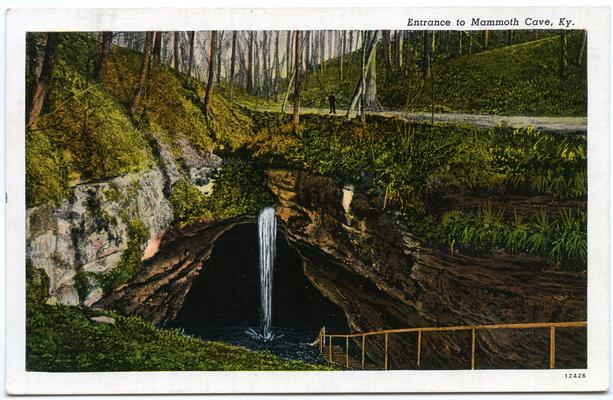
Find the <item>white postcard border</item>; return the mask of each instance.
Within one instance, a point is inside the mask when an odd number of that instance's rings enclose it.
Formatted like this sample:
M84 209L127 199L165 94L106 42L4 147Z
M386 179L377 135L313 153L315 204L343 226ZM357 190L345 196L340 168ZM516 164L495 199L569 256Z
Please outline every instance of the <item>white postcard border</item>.
M7 335L6 387L10 394L245 393L454 392L503 391L510 392L607 390L609 382L609 161L610 99L609 9L605 7L478 7L446 8L316 9L67 9L10 10L7 15L6 140L6 294L6 325ZM61 30L81 31L208 30L256 29L406 29L406 18L494 18L502 16L528 17L557 19L563 17L573 18L575 24L571 29L588 29L588 197L588 366L586 379L568 380L563 375L577 370L378 371L298 372L191 372L47 373L25 371L25 106L25 32ZM532 29L524 25L518 29Z

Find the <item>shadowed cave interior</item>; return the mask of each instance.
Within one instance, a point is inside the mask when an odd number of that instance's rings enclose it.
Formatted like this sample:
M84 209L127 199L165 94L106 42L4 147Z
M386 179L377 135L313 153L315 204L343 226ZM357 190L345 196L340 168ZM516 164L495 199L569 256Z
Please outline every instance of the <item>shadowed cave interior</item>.
M189 334L212 340L219 340L260 350L266 349L288 358L304 358L304 354L294 357L292 347L303 345L314 340L323 325L328 331L348 332L348 323L342 310L311 284L304 273L302 260L297 252L288 244L281 227L277 231L272 294L272 332L283 337L270 343L260 343L244 334L247 328L260 329L260 284L258 234L256 223L238 224L216 240L210 257L205 263L199 275L195 279L176 318L168 324L172 327L181 328ZM305 350L310 354L309 359L316 358L314 348ZM283 351L277 351L280 345Z

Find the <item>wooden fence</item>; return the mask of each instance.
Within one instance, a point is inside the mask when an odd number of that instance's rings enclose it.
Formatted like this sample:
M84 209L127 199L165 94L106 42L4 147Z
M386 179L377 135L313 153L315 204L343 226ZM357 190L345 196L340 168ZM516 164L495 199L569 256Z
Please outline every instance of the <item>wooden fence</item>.
M471 331L471 369L475 369L475 351L477 331L507 329L549 329L549 367L553 369L555 365L556 344L555 340L556 334L556 328L587 328L587 321L580 321L578 322L548 322L501 324L466 326L436 327L408 328L372 331L363 333L347 334L326 334L325 327L321 329L316 340L319 344L320 352L331 363L333 363L333 339L344 339L345 351L345 361L344 366L349 369L349 338L361 337L361 369L364 369L365 361L365 340L367 336L384 335L384 362L383 369L388 370L388 346L389 334L409 333L413 332L417 334L417 351L416 366L419 370L421 363L422 333L427 332Z

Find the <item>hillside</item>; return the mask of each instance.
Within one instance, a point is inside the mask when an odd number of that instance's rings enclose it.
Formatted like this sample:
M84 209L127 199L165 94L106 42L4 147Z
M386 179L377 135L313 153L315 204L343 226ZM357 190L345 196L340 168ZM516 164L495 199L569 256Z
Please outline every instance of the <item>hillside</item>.
M181 140L187 140L198 150L203 152L226 148L231 149L240 147L251 131L251 121L236 104L241 101L249 102L248 98L237 89L232 101L220 91L213 96L214 116L208 125L203 118L199 103L205 89L201 83L192 79L188 80L165 65L154 63L141 111L134 118L129 115L129 104L140 66L142 54L124 48L112 47L104 83L97 82L92 78L100 43L93 36L77 33L65 33L60 41L56 66L43 113L36 129L28 130L26 143L27 183L27 202L29 206L49 201L58 201L66 195L66 190L80 183L99 180L149 168L157 164L160 143L169 147L179 165L181 164ZM28 97L32 90L33 75L27 74Z
M541 39L469 54L434 57L432 65L433 80L425 80L420 70L419 62L421 55L418 48L409 71L394 71L391 76L386 77L381 44L376 53L377 86L378 99L385 108L412 111L431 111L433 102L435 111L515 115L552 115L581 116L587 113L587 69L584 62L580 67L573 62L580 46L581 32L570 32L568 39L568 52L570 61L564 78L560 79L559 69L560 49L558 36L552 36ZM326 108L325 100L330 91L336 91L338 108L347 107L359 76L361 54L359 50L345 56L343 66L343 83L340 82L340 59L336 58L312 70L308 77L302 97L303 105Z

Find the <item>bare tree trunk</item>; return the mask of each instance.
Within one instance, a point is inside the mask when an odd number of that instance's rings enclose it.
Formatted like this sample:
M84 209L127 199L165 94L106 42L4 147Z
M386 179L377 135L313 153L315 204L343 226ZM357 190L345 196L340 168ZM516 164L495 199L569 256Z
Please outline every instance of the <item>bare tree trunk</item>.
M581 41L578 52L577 59L577 65L582 65L583 59L585 53L587 38L587 32L585 29L582 33Z
M349 52L352 52L353 50L354 32L355 31L351 30L349 32Z
M484 30L482 34L482 49L485 50L488 48L489 44L489 30Z
M106 31L102 33L102 39L100 55L98 66L97 65L96 77L100 82L104 81L108 59L109 54L111 47L113 35L113 32Z
M463 37L464 33L463 31L459 31L458 46L458 54L461 55L462 55L463 51Z
M401 69L402 65L402 56L403 46L402 35L403 31L397 30L395 34L395 67L399 70Z
M209 58L209 64L207 85L203 102L204 114L205 119L209 119L211 116L211 107L213 90L215 79L215 69L217 46L217 31L211 31L211 38Z
M51 33L47 33L47 42L45 48L43 61L40 73L38 77L36 87L32 98L32 102L29 113L26 126L28 128L34 127L42 109L49 83L53 74L56 57L57 47L59 39L58 33L49 32Z
M310 32L306 30L304 39L305 41L305 58L304 56L305 62L305 86L306 86L308 79L309 70L310 64L310 44L311 46Z
M367 70L366 77L365 86L363 93L362 112L369 111L381 111L382 108L377 98L376 71L376 41L373 45L374 49L372 55L368 55L366 70ZM373 34L376 39L377 32Z
M293 106L292 125L295 130L299 123L300 92L300 78L301 54L300 42L301 32L298 30L295 31L294 56L294 72L295 76L294 83Z
M270 69L268 68L270 55L269 52L269 48L268 44L269 38L269 32L264 30L263 35L263 48L262 52L263 60L262 64L263 64L262 70L263 74L263 91L264 97L269 97L269 77Z
M345 49L346 35L346 31L342 31L342 39L340 55L340 82L342 85L343 81L343 75L344 59Z
M254 76L253 71L253 62L254 40L254 32L248 32L249 38L248 46L247 63L247 76L246 89L249 94L253 95L254 90L253 81Z
M146 32L143 54L141 69L139 77L133 93L130 109L130 114L135 115L138 108L143 91L149 71L152 49L155 40L156 32Z
M286 75L288 78L291 74L291 44L292 33L291 31L287 31L286 46Z
M468 31L467 33L468 39L468 54L472 54L472 31Z
M175 31L173 35L173 65L175 70L180 71L179 60L179 32Z
M374 30L372 39L368 40L368 36L364 33L362 36L363 40L362 53L362 64L360 78L357 83L352 98L350 105L347 111L346 118L348 122L351 118L351 114L355 109L359 100L363 99L366 96L362 96L366 86L366 78L367 70L373 61L376 50L376 45L378 32ZM364 110L362 106L360 108L360 114L363 114Z
M390 30L382 30L382 38L383 50L384 62L386 78L388 80L391 75L391 65L390 48L391 50L390 41Z
M560 37L560 62L559 69L560 79L564 79L566 74L566 70L568 66L567 41L567 35L566 31L562 30L559 35Z
M231 57L230 66L230 75L229 77L230 81L229 86L230 94L230 98L232 98L232 91L235 78L236 59L237 45L237 33L238 33L236 30L232 32Z
M192 31L188 33L190 42L189 49L188 71L187 73L188 77L191 77L192 67L192 66L194 59L194 53L195 35L195 31Z
M429 41L429 31L425 30L423 32L423 44L422 65L423 75L425 79L430 79L431 75L431 60L430 51L431 47Z
M279 31L275 31L275 36L274 59L274 90L275 96L279 97L278 96L279 91L280 71L279 36Z
M160 63L161 61L162 45L162 32L157 31L156 36L153 48L153 58L154 62Z
M218 41L216 55L217 60L216 63L216 83L219 85L221 81L222 56L224 31L221 31L218 36Z

